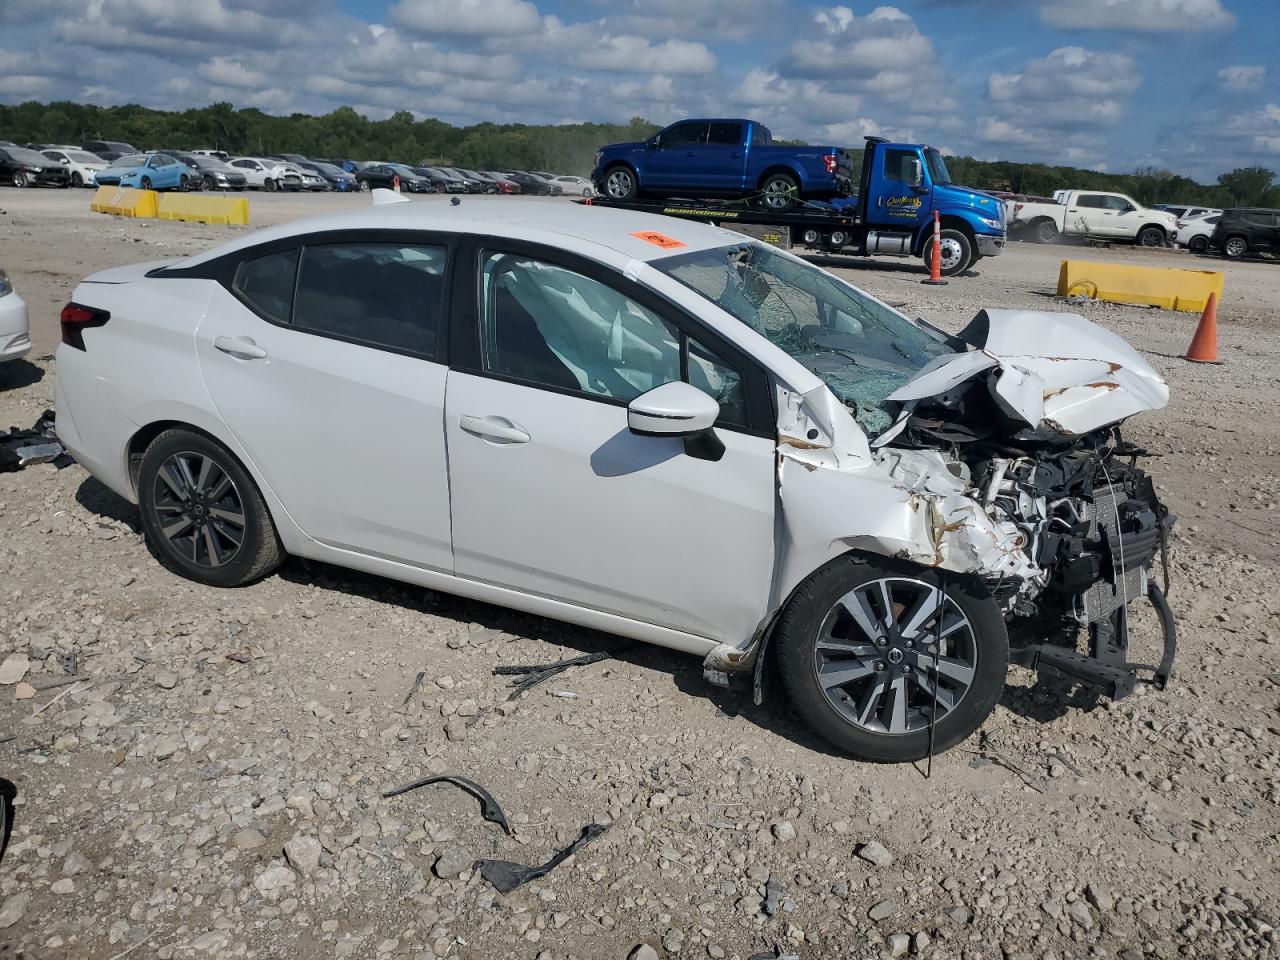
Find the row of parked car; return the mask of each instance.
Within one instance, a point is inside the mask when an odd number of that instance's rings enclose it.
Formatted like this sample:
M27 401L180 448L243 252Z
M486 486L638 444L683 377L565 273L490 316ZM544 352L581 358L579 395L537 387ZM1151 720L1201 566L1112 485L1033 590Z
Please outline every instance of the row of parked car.
M202 190L331 191L346 192L385 187L415 193L470 193L592 196L592 183L585 178L539 171L481 171L453 167L339 159L312 159L296 154L234 157L222 151L206 149L138 151L128 143L113 141L88 141L79 147L53 144L15 144L0 140L0 182L18 187L41 185L63 187L121 186L160 190Z
M1280 256L1280 209L1268 208L1244 208L1220 209L1179 205L1160 205L1178 216L1176 243L1197 254L1219 253L1232 260L1260 254L1275 257Z

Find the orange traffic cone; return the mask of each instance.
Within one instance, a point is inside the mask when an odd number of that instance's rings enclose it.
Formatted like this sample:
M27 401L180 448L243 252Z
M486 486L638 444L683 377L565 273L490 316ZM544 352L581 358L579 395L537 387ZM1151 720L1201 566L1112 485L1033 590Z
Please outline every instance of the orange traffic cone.
M939 212L934 210L933 241L930 253L930 277L921 283L932 285L946 285L947 281L941 278L941 237Z
M1207 363L1219 363L1218 354L1217 321L1216 313L1217 299L1216 293L1210 292L1203 313L1185 357L1189 361Z
M398 193L401 192L400 179L397 175L393 175L393 190Z

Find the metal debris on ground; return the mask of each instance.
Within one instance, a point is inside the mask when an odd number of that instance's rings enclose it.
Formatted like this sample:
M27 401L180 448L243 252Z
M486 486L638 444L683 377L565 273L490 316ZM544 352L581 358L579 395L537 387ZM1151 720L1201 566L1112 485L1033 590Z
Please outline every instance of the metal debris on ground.
M1003 767L1018 776L1026 786L1040 793L1046 793L1048 785L1045 778L1036 776L1024 770L999 751L996 746L997 735L984 730L980 735L978 756L973 765L977 765L981 762L990 763Z
M512 829L503 810L496 800L484 787L465 777L449 775L441 775L422 779L388 791L382 794L383 798L391 798L415 789L435 783L449 783L471 794L480 801L483 820L500 825L508 836L514 835Z
M411 688L404 699L402 706L407 706L420 689L424 680L426 675L426 671L419 671L416 676Z
M477 860L475 865L479 870L482 877L501 893L510 893L526 883L544 876L575 853L583 846L606 831L608 826L591 822L583 828L579 836L568 846L554 855L551 859L539 866L527 866L511 862L486 859Z
M516 676L520 678L510 683L512 690L507 699L513 702L534 686L570 668L587 665L611 658L611 653L601 651L543 665L516 665L495 667L493 671L494 675Z
M0 432L0 472L15 471L32 464L52 462L60 469L74 462L56 437L53 411L47 409L30 429L11 427L8 431Z
M772 950L757 953L752 955L748 960L799 960L798 955L783 952L781 948L775 945Z

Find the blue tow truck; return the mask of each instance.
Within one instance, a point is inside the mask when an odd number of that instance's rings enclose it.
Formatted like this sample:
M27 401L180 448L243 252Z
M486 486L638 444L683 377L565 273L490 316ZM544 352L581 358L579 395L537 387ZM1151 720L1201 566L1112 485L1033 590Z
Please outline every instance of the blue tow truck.
M953 184L941 153L928 145L893 143L877 137L866 137L860 177L856 185L847 178L849 152L835 148L779 148L766 141L759 148L772 152L763 165L786 163L789 154L775 151L817 152L819 167L807 156L792 176L796 189L785 192L791 203L776 203L776 192L757 191L751 178L764 173L750 158L752 126L746 127L738 158L726 156L734 151L703 144L682 144L673 181L654 183L646 161L652 153L664 153L660 132L657 146L622 144L601 149L592 178L600 195L594 205L625 207L734 227L787 247L799 247L839 254L921 257L927 265L932 254L934 212L940 216L940 270L946 277L963 273L984 257L999 255L1007 238L1003 201L981 191ZM628 191L610 190L623 165L636 178ZM744 179L727 181L724 168L729 162L744 169ZM693 121L708 124L751 124L750 121Z

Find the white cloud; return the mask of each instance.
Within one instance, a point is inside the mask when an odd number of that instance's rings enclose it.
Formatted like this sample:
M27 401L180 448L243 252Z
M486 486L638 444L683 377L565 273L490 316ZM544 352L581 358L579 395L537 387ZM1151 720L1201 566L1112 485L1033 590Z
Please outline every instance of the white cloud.
M527 0L401 0L390 11L391 19L396 23L429 35L493 36L497 35L512 36L531 34L538 30L542 23L542 17L535 5Z
M793 76L855 81L880 80L881 88L903 86L916 71L933 62L934 52L930 40L920 32L911 17L894 7L878 7L864 17L857 17L849 7L838 6L817 11L812 17L812 27L807 34L790 45L782 64L783 72Z
M655 44L640 36L613 36L602 38L570 55L569 62L576 66L592 70L626 72L656 72L681 75L710 73L716 66L716 58L703 43L674 39Z
M1053 0L1042 5L1041 19L1050 25L1074 31L1112 29L1154 33L1226 29L1234 26L1236 17L1222 6L1222 0Z
M1095 52L1075 46L1056 49L1046 57L1028 61L1017 74L993 73L988 80L987 91L990 99L1011 114L1022 116L1028 126L1062 125L1072 128L1088 127L1098 123L1111 123L1120 119L1124 112L1126 97L1137 89L1141 82L1137 63L1127 55Z
M1260 89L1266 79L1267 69L1264 65L1230 65L1219 70L1217 75L1222 89L1234 92L1250 92Z
M268 80L263 72L249 68L238 60L228 57L215 57L197 66L196 72L199 77L216 85L237 88L261 88Z

